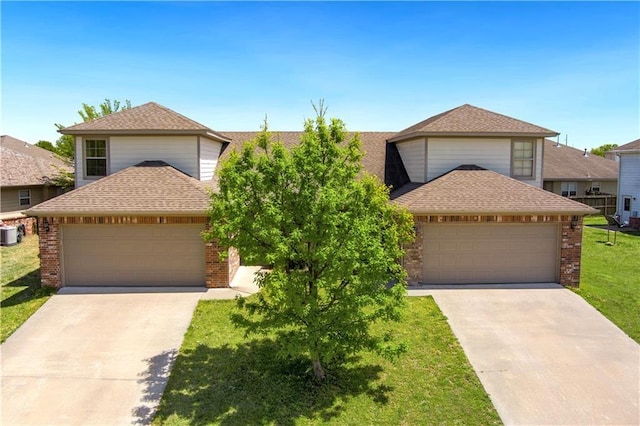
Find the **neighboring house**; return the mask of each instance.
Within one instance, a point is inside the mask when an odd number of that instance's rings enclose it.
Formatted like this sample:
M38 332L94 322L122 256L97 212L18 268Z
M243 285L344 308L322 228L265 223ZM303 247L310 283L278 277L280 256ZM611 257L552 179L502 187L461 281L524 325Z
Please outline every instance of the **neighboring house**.
M60 173L72 171L71 167L52 152L7 135L1 135L0 140L0 157L1 161L0 188L0 217L6 225L15 225L21 223L26 224L27 232L31 232L32 225L23 212L28 209L42 202L61 194L63 189L53 184L51 180Z
M618 207L617 213L620 217L621 221L630 223L635 228L640 228L640 138L612 150L619 156Z
M551 282L577 286L579 279L582 216L596 211L584 205L542 190L544 137L557 135L552 131L466 104L426 120L401 132L361 132L364 168L395 189L392 201L406 206L416 219L417 241L408 246L404 263L412 283ZM215 189L215 172L218 160L258 132L216 132L158 104L150 103L60 130L76 137L76 190L29 210L39 217L41 233L42 283L49 286L98 285L200 285L210 287L228 286L239 264L239 257L233 249L223 259L215 243L203 243L201 233L207 226L208 189ZM300 132L273 132L287 147L299 143Z
M591 195L613 195L617 194L618 170L618 163L613 160L596 155L546 139L544 149L544 189L557 194L567 197Z

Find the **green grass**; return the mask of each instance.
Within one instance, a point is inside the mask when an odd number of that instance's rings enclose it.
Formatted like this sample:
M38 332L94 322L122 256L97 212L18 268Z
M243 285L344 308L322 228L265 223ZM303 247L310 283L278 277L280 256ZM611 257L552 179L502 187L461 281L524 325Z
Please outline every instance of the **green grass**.
M190 424L274 424L293 425L326 424L352 425L357 424L441 424L488 425L502 423L441 312L430 297L408 299L408 306L402 323L384 326L409 345L409 351L394 364L372 354L365 354L341 368L334 368L327 383L321 386L312 381L307 361L285 361L274 357L278 342L273 340L252 340L243 337L243 332L234 328L228 317L234 308L234 301L200 301L172 372L153 424L183 425Z
M33 314L53 294L55 290L40 287L38 236L32 235L23 239L22 243L10 247L0 246L1 277L0 282L1 286L0 319L0 342L3 342Z
M633 339L640 343L640 232L618 232L616 245L607 244L607 230L584 225L583 240L581 277L580 288L573 290L607 317ZM603 216L585 217L585 225L606 225L606 221ZM613 232L610 232L610 240L613 241Z

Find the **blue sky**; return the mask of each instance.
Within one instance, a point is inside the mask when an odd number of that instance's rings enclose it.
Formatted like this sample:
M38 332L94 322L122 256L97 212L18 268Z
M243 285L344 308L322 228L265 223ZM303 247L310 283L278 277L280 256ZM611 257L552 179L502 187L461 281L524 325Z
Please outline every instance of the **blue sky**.
M77 113L82 103L97 105L105 99L130 99L134 106L153 100L217 130L258 130L266 113L272 130L300 130L304 119L314 114L310 102L323 98L331 116L343 119L350 130L398 131L437 113L468 103L558 131L578 148L589 148L606 143L624 143L640 138L640 2L372 2L253 3L215 2L1 2L2 91L1 132L31 142L57 139L54 123L70 125L81 120Z

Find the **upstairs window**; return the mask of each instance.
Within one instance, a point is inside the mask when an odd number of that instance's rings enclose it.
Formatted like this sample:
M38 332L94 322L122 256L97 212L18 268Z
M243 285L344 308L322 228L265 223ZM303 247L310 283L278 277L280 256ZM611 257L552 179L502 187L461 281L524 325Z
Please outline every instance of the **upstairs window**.
M107 175L107 141L104 139L85 139L84 143L85 153L85 177L102 177Z
M19 196L19 205L22 206L28 206L31 204L30 197L30 190L20 190L18 194Z
M534 150L535 145L534 141L513 141L512 146L512 176L516 178L534 178L535 164Z
M561 187L561 195L565 197L569 197L578 195L577 194L577 183L575 182L562 182Z

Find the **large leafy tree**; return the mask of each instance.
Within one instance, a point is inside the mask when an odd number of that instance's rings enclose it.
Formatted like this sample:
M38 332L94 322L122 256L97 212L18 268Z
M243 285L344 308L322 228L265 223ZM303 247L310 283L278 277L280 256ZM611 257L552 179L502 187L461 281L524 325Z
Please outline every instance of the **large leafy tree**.
M593 148L589 151L593 154L603 157L605 157L606 152L610 151L618 147L618 144L604 144L598 147L594 148Z
M127 110L131 108L131 103L128 99L122 103L116 100L112 102L109 98L96 107L83 103L81 109L77 111L84 123L119 111ZM74 137L71 135L62 135L56 142L54 152L67 159L73 161L75 155L74 144ZM67 126L59 124L54 124L59 130Z
M270 272L261 273L256 280L261 291L256 298L237 300L241 308L233 319L236 324L245 328L248 334L278 334L283 355L293 357L307 356L317 380L325 380L325 366L339 363L361 350L373 350L392 357L403 351L405 346L393 342L389 336L374 335L369 328L377 321L397 321L400 317L406 291L406 273L398 262L403 253L402 244L413 239L413 222L409 213L388 201L388 188L375 177L362 171L361 160L363 155L358 135L346 141L347 134L343 122L337 119L325 120L325 108L320 103L315 119L306 120L300 143L290 150L271 136L265 123L261 134L223 162L219 175L219 192L212 194L210 212L211 226L206 238L217 239L222 248L235 247L246 263L269 266Z

